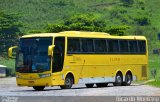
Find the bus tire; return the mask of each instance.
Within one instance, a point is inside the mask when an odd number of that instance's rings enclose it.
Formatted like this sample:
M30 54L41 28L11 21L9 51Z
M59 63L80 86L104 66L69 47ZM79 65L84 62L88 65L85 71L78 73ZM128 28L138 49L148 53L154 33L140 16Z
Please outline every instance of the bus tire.
M37 91L43 91L45 87L46 86L33 86L33 90L34 89Z
M116 77L115 78L115 82L112 84L115 86L121 86L123 81L123 78L121 73L117 73Z
M123 86L130 86L132 82L132 75L129 73L127 73L125 77L125 82L122 83Z
M107 87L108 83L97 83L96 86L99 87Z
M66 76L64 85L60 86L61 89L70 89L72 87L74 79L73 79L72 75L69 74L68 76L67 74L67 78Z
M85 84L87 88L93 88L94 84Z

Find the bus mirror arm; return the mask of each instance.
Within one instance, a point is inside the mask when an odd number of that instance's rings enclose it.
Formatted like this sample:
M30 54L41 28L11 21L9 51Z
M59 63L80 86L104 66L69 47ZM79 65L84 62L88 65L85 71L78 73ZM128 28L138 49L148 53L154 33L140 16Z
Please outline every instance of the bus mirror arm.
M17 46L12 46L14 47L10 47L8 50L8 57L14 59L15 59L15 56L13 56L13 49L15 49L19 47Z
M53 56L53 50L55 46L56 45L50 45L48 48L48 56Z

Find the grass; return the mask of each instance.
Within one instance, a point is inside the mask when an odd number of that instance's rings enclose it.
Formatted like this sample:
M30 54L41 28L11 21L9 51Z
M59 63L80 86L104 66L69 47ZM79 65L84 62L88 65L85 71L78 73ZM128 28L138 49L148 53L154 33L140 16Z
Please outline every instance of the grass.
M156 72L156 76L155 79L158 80L160 79L160 55L154 54L155 55L151 54L149 56L149 63L148 61L149 67L148 65L149 69L149 79L153 79L153 77L151 73L152 70L155 69L157 73Z
M0 64L4 65L10 68L14 68L15 64L15 63L14 59L4 58L0 57Z
M152 81L147 83L147 85L158 87L160 87L160 80L156 81Z
M153 77L151 73L151 72L154 68L156 71L157 72L155 77L155 81L153 81L146 83L146 85L155 86L156 87L160 87L160 55L154 54L155 55L151 54L150 53L149 60L149 79L153 79Z
M0 0L0 9L2 9L9 13L17 13L21 15L20 21L22 21L25 25L24 30L28 31L33 30L43 30L44 27L49 23L54 24L58 24L63 22L65 18L67 18L73 15L81 13L88 13L86 12L96 13L103 12L103 11L100 5L98 9L96 6L96 5L100 4L104 4L109 3L115 1L113 0L105 0L107 1L99 0L77 0L33 0L35 1L29 0L7 0ZM108 12L104 13L103 14L103 15L107 13L108 15Z

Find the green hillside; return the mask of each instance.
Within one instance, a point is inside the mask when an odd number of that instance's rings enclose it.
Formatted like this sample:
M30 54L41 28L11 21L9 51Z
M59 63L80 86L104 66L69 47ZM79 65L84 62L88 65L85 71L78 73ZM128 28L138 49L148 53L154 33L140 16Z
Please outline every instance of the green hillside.
M122 24L131 23L131 18L133 17L146 15L146 16L150 17L151 21L152 24L156 27L160 27L160 25L157 20L158 20L160 14L158 13L160 12L158 6L159 8L158 4L160 4L159 0L150 1L146 0L134 0L134 4L130 7L124 7L120 1L124 1L122 0L22 0L1 0L0 3L0 8L5 10L6 12L19 14L22 16L21 20L26 26L27 32L28 30L37 29L43 29L47 23L61 23L67 18L74 15L79 14L90 13L100 17L100 19L102 19L107 22L108 25ZM127 22L126 18L127 19L129 20ZM118 18L115 17L120 17Z
M104 17L108 15L108 13L107 12L104 16L103 14L107 11L108 12L107 7L103 6L103 4L110 3L114 2L112 1L114 0L105 0L107 1L101 0L22 0L1 0L0 3L0 7L10 13L17 13L22 15L21 21L25 24L27 25L26 30L39 29L43 29L47 23L62 23L64 19L65 19L73 15L83 13L93 13ZM101 5L102 3L102 7Z
M159 31L160 25L160 12L159 8L160 2L159 0L153 0L155 1L149 0L22 0L1 0L0 3L0 9L6 11L4 12L18 14L21 16L20 20L25 26L20 29L25 33L31 32L36 30L44 32L45 28L48 24L62 24L66 19L71 17L75 15L87 14L91 14L98 18L99 19L105 22L108 27L113 26L121 26L125 25L130 26L130 30L129 28L125 33L127 35L144 35L148 37L148 39L154 42L149 42L149 47L154 48L151 46L156 46L160 45L156 42L153 41L158 38L156 38ZM124 1L134 1L128 6L129 5L124 5Z

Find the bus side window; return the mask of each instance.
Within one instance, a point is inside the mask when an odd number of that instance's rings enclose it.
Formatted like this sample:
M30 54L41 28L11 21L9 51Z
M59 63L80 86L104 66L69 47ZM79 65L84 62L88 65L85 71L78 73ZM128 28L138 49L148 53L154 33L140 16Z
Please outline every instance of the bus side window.
M93 41L93 39L81 39L81 47L82 45L81 49L82 47L81 51L84 52L90 53L94 52Z
M79 39L75 38L68 38L68 42L67 47L68 48L67 51L68 54L75 53L81 52L80 51L80 43Z
M146 42L142 40L140 41L138 41L139 54L140 53L146 53Z
M95 48L95 52L101 53L102 52L107 52L106 44L106 40L100 39L95 39L94 42Z
M137 42L136 40L131 40L130 42L129 40L129 45L130 53L138 53L138 49Z
M123 53L128 53L129 51L128 41L126 40L119 40L120 48L120 52Z
M118 40L107 40L108 42L108 47L109 53L119 53L119 51Z

